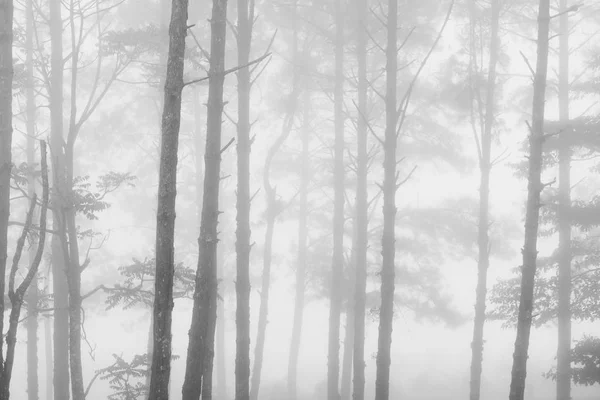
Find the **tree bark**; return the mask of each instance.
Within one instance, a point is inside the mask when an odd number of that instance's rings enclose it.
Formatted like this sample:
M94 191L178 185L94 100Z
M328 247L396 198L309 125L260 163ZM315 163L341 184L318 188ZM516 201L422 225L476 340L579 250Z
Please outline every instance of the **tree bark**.
M472 345L472 356L470 374L470 400L480 400L483 354L485 314L486 308L487 280L490 252L489 227L489 204L492 132L494 121L496 77L496 68L498 56L499 40L499 27L500 5L498 0L491 0L491 24L490 43L485 106L485 115L480 115L484 120L482 124L481 139L478 143L480 176L478 232L478 275L476 293L475 312ZM472 9L472 29L471 33L474 37L475 21L474 13L476 5L473 1L471 5ZM472 57L476 57L475 50L476 46L472 45ZM481 90L477 86L474 90Z
M26 18L27 22L26 33L26 71L27 75L26 96L26 111L27 149L27 164L29 169L28 182L28 194L31 199L34 195L36 186L34 173L35 157L35 139L36 135L35 128L36 108L34 88L35 87L33 57L34 18L33 9L33 0L27 0L26 7ZM26 324L27 332L27 388L28 400L39 400L38 368L38 314L37 310L39 298L38 279L37 273L27 293L27 320ZM37 251L37 238L33 236L29 250L29 263L33 260Z
M339 390L340 368L340 326L342 302L343 262L344 208L344 136L343 91L344 78L343 74L344 38L344 9L341 0L335 0L335 18L336 28L335 51L334 123L335 127L334 164L334 208L333 231L333 249L330 296L329 336L328 345L328 400L339 400L340 396Z
M532 120L529 142L530 147L528 181L528 193L525 223L525 238L522 252L523 258L521 288L517 326L517 332L513 360L509 400L523 400L525 388L526 368L532 320L533 300L537 254L537 240L539 220L540 196L543 186L541 182L542 154L545 102L546 81L547 77L549 29L550 18L549 13L550 7L549 0L540 0L539 7L537 49L537 60L534 81Z
M568 136L572 133L567 129L563 129L559 135L560 144L559 149L559 210L558 215L559 249L558 296L558 338L557 361L557 378L556 382L557 400L571 400L571 364L570 360L571 344L571 311L570 306L572 286L571 279L571 222L569 216L571 204L571 182L570 175L571 151L568 141ZM559 117L561 122L566 125L569 121L569 26L567 9L568 5L566 0L560 0L560 13L559 56Z
M50 144L53 173L53 187L51 203L55 205L53 209L53 230L61 232L61 222L62 216L60 210L64 202L66 185L65 180L65 162L63 126L63 44L61 2L57 0L52 0L50 4L51 56L51 69L52 73L50 79L50 102L51 136ZM67 264L60 235L53 235L51 242L54 304L54 378L54 400L68 400L70 396L69 357L69 306L67 276Z
M238 83L237 160L237 172L238 178L237 191L236 270L236 280L235 284L237 305L236 312L236 325L235 400L249 400L250 392L250 279L249 271L250 245L251 230L250 225L250 173L250 153L251 149L250 134L250 70L247 66L237 71ZM237 0L237 7L238 18L237 33L238 66L247 65L249 61L254 16L253 1L249 4L248 0Z
M383 219L381 283L381 306L379 312L379 323L378 350L376 360L376 389L375 400L389 400L389 382L391 358L391 343L392 339L395 280L395 230L396 208L395 201L397 185L396 174L396 160L397 138L396 132L397 110L397 31L398 27L397 16L398 9L396 0L388 0L386 68L386 125L384 145Z
M195 286L194 301L187 356L185 377L182 392L184 400L199 400L201 393L203 399L208 399L213 393L203 393L203 379L212 382L212 367L209 371L203 366L212 364L214 353L214 338L216 326L217 294L217 257L220 171L221 159L221 124L223 109L223 93L227 8L227 0L213 0L211 23L211 38L209 86L204 177L203 199L199 243L199 255ZM209 379L206 374L211 375Z
M357 42L356 55L358 63L358 108L359 114L357 122L357 164L356 177L357 181L356 192L356 214L355 219L356 223L354 245L355 243L355 277L354 300L354 339L353 362L353 400L364 400L365 382L365 357L364 352L365 328L366 290L367 274L368 220L367 181L368 164L367 145L367 120L368 116L367 105L367 91L368 87L367 74L367 17L368 13L367 0L357 0Z
M290 352L288 366L288 400L296 400L297 396L297 374L298 360L301 342L305 296L305 283L306 277L307 255L308 228L307 224L308 216L308 188L311 171L309 163L309 121L311 93L305 89L303 103L303 126L301 130L302 140L300 181L299 198L298 246L298 256L295 280L295 297L292 332L290 344ZM294 15L296 15L297 2L294 0Z
M161 133L161 152L158 193L156 244L156 261L155 298L153 311L154 317L154 338L149 396L149 400L167 400L169 396L169 388L172 335L171 331L173 302L174 246L177 159L180 125L182 92L184 84L183 79L185 48L185 41L187 30L188 0L173 0L169 32L169 45Z

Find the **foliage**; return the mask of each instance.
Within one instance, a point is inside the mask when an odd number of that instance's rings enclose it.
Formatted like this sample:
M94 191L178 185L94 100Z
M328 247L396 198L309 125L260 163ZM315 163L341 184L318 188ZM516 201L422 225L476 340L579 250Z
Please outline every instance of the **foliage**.
M113 354L115 360L113 364L96 372L97 376L102 380L107 380L111 388L114 392L108 396L108 400L137 400L148 393L148 389L146 382L146 378L149 373L149 358L147 354L139 355L135 355L131 361L126 361L120 356Z
M90 176L84 176L76 177L73 182L72 198L72 202L78 213L82 214L90 220L98 220L96 214L109 208L110 204L104 200L105 196L117 190L122 185L134 186L133 182L136 178L128 173L118 173L112 171L99 177L95 185L95 190L92 190L92 184L89 182Z
M133 264L119 267L119 271L124 278L123 283L118 283L113 287L104 289L108 294L106 299L107 309L111 309L123 304L124 310L139 305L147 307L152 307L154 299L155 258L141 260L133 258ZM191 268L184 266L181 262L175 265L174 286L174 298L188 298L194 293L195 279L195 271Z
M572 379L574 383L578 385L589 386L600 384L600 338L592 336L584 336L581 340L577 341L575 346L571 350L571 361L574 365L572 368ZM543 375L556 381L557 374L555 366L547 373Z

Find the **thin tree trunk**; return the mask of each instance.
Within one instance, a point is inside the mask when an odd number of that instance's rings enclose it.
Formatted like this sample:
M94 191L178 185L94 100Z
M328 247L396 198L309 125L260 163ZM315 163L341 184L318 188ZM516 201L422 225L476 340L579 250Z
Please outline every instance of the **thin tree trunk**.
M354 343L354 314L351 292L347 299L347 303L345 327L345 333L343 357L341 380L341 389L340 391L342 400L350 400L352 396L351 394L352 386L352 362Z
M250 152L251 148L250 135L250 70L247 66L237 72L238 81L237 162L237 174L238 180L237 191L236 270L236 325L235 400L249 400L250 392L250 279L249 273L250 241L251 230L250 225L250 190L249 186L250 176ZM237 0L238 21L237 30L238 65L248 65L251 46L254 11L249 4L248 0Z
M4 301L6 269L8 246L8 223L10 211L10 180L12 165L12 138L13 134L12 121L12 88L14 71L12 46L13 42L13 0L0 0L0 335L4 335L4 314L5 306ZM3 348L4 340L0 340L0 378L3 374L4 364L4 353Z
M50 146L53 171L53 179L52 204L57 205L63 204L66 196L64 140L63 129L63 45L61 2L57 0L52 0L50 4L51 43L52 47L51 58L50 99L51 137ZM69 357L69 294L67 280L67 263L63 249L62 240L59 235L52 235L52 261L54 308L54 400L68 400L70 396ZM54 206L53 211L53 230L61 231L61 219L60 206Z
M229 399L227 392L227 379L225 345L226 339L225 303L226 290L223 284L224 255L224 246L219 246L217 259L218 258L220 265L218 272L218 279L220 283L218 287L221 299L217 303L216 343L215 344L216 371L217 375L216 394L217 400L224 400Z
M276 188L269 182L273 159L291 133L297 107L292 107L284 121L280 135L269 149L266 157L263 176L263 185L265 190L267 207L266 213L267 226L265 234L265 242L263 254L263 267L261 283L260 302L256 344L255 348L250 397L253 400L257 400L259 392L268 318L271 268L272 260L272 245L275 228L276 219L284 209L277 197ZM294 69L291 98L295 98L298 94L297 73ZM295 31L292 46L292 59L297 61L298 57L297 48L297 36Z
M31 199L35 192L35 177L34 173L35 157L35 127L36 109L34 89L33 42L33 0L27 0L26 7L27 30L26 33L26 64L27 74L26 97L26 110L27 116L26 120L27 138L27 164L29 168L28 185L28 194ZM28 400L39 400L38 368L38 314L37 310L39 298L38 279L37 273L29 288L27 296L27 320L26 324L27 330L27 386ZM37 251L37 240L34 235L31 240L29 251L29 262L31 263L34 258Z
M54 363L52 334L51 327L51 321L49 318L45 318L44 323L44 331L45 363L46 369L45 373L46 379L45 383L46 391L46 400L53 400L53 367ZM50 272L48 272L47 277L48 281L50 278ZM44 293L48 295L49 290L47 289Z
M290 351L288 367L288 400L296 400L297 396L297 371L302 331L305 296L305 281L307 262L307 249L308 229L307 225L308 215L308 186L311 172L309 162L309 120L311 95L309 91L305 89L303 103L304 110L303 121L303 126L301 130L302 139L301 164L301 177L299 199L298 254L295 282L295 297L292 333L290 344ZM294 15L295 15L297 3L294 1Z
M393 324L393 317L395 282L395 231L396 207L395 203L397 183L396 176L396 159L397 137L396 132L397 110L396 100L397 86L397 0L388 0L386 64L386 124L384 148L383 219L381 282L381 306L379 312L379 325L378 348L376 363L376 389L375 400L389 400L389 382L391 358L391 347Z
M328 400L339 400L340 396L339 389L340 367L340 324L342 303L343 259L344 211L344 134L343 87L344 79L343 75L344 37L344 12L342 0L336 0L335 7L336 19L335 68L334 111L335 127L334 172L334 209L333 232L333 250L331 278L328 353Z
M33 222L33 216L37 201L37 197L35 194L30 200L30 204L23 230L17 242L15 253L9 276L8 295L11 302L11 309L9 319L9 328L6 334L6 357L0 369L2 373L0 376L0 400L10 400L10 385L14 361L18 330L21 311L25 295L38 270L42 258L46 233L46 221L49 198L48 170L46 159L46 147L45 142L42 142L41 151L41 158L43 189L42 204L39 223L40 231L39 244L34 257L31 261L26 272L25 276L20 284L16 285L16 277L20 259L21 258L26 239L31 229Z
M509 400L524 400L526 368L532 320L534 287L537 256L537 242L540 206L540 196L543 186L541 182L542 154L545 101L546 82L547 78L549 27L550 18L549 14L550 6L550 0L540 0L539 7L537 49L537 62L534 80L532 121L529 139L530 152L529 157L528 192L525 225L525 235L524 246L522 251L523 257L521 289L515 346L513 361Z
M491 159L492 130L494 125L496 71L499 43L499 25L500 5L498 0L491 0L491 32L485 106L485 116L481 115L483 119L479 153L480 183L480 193L478 227L478 273L472 346L472 355L470 375L470 400L480 400L482 369L487 286L487 276L489 265L490 250L489 231L489 202ZM471 24L475 25L474 14L475 2L470 4L473 9ZM471 51L475 51L474 45ZM476 53L470 56L476 57ZM481 90L477 86L476 90Z
M227 0L213 0L211 23L211 42L208 103L203 198L199 244L199 257L196 278L193 311L189 336L185 376L182 393L182 400L198 400L201 394L206 400L202 383L203 379L212 382L212 368L208 371L203 366L208 365L212 366L212 360L214 356L214 335L216 327L217 293L217 252L218 234L217 229L219 210L219 194L221 155L221 128L223 105L224 59L225 55L227 4ZM206 373L211 375L210 379L206 377ZM205 358L211 358L208 363Z
M357 181L356 192L356 214L355 219L356 223L354 243L355 247L355 277L354 300L354 339L353 362L353 400L364 400L365 382L365 357L364 353L365 329L366 290L367 272L368 222L367 181L368 162L367 147L367 90L368 86L366 65L367 51L367 17L368 13L367 0L357 0L357 44L356 53L358 64L358 108L359 114L357 122L357 164L356 177Z
M164 105L162 120L161 149L158 195L156 245L156 261L154 315L154 339L149 396L149 400L167 400L169 396L169 384L171 365L171 353L172 335L171 331L173 302L174 246L177 156L180 128L181 106L185 49L185 41L187 30L188 0L173 0L169 33L169 48L165 86Z
M571 314L570 303L572 287L571 278L571 222L569 216L571 204L570 192L571 188L570 175L571 150L567 139L571 133L568 129L564 129L559 135L560 144L559 151L559 206L558 219L559 241L558 314L557 382L556 380L557 400L571 400L571 364L570 360L571 344ZM560 0L560 13L559 56L559 116L561 123L565 124L569 122L569 40L568 5L566 0Z

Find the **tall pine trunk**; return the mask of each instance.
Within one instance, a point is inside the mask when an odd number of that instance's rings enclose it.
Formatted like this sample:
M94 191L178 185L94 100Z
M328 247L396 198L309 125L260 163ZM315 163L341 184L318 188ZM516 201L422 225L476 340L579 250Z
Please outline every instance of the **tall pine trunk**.
M187 354L185 377L182 390L183 400L199 400L201 393L203 399L210 399L212 395L211 389L207 394L208 385L203 385L203 381L212 382L212 368L204 368L213 365L217 304L217 257L220 171L221 161L221 127L223 108L223 92L227 10L227 0L213 0L211 23L211 41L208 102L207 107L207 122L203 195L200 234L199 239L199 255L195 286L194 301Z
M8 223L10 211L10 180L12 165L12 138L13 134L12 121L12 88L14 71L12 46L13 42L13 0L0 0L0 334L2 338L0 342L0 378L4 373L4 352L3 347L5 299L6 275L6 267L8 255Z
M53 209L53 230L60 232L63 218L60 211L61 206L56 206L63 204L66 191L63 122L63 41L61 2L57 0L50 0L50 29L52 50L51 54L50 103L51 132L50 149L52 164L53 189L51 203L55 205ZM54 400L68 400L70 396L69 357L69 292L67 280L67 273L68 267L63 248L63 240L60 235L53 235L51 243L52 251L52 261L54 312L54 378Z
M533 87L533 98L532 121L529 138L529 154L528 193L525 223L525 237L522 252L523 256L521 288L517 326L517 332L513 360L509 400L524 400L526 374L526 369L532 321L533 301L537 255L537 242L540 208L540 195L543 188L541 181L542 157L542 147L544 139L544 119L548 56L549 25L550 19L549 13L550 7L550 0L540 0L539 6L536 68Z
M367 75L367 17L368 13L367 0L357 0L357 40L356 55L358 63L358 101L357 140L356 198L355 235L355 269L354 308L354 339L353 362L353 400L364 400L365 382L365 356L364 351L365 343L365 320L366 298L368 230L367 172L368 168L367 141L367 90L368 86Z
M397 185L396 172L396 159L397 137L396 131L397 111L396 99L397 91L397 31L398 27L397 16L397 0L388 0L386 68L386 124L384 146L383 219L382 249L381 286L381 306L379 312L379 323L378 350L376 360L376 389L375 400L389 400L389 382L391 358L391 344L392 338L395 280L395 222L397 209L395 203Z
M250 153L251 149L250 134L250 71L249 67L243 67L237 72L238 82L237 163L237 191L236 270L236 325L235 400L249 400L250 392L250 286L249 268L250 246L250 190L249 186L250 176ZM248 0L237 0L237 7L238 18L237 35L238 65L242 66L248 64L252 37L252 29L254 10L249 8Z
M559 249L558 296L558 338L557 361L557 378L556 382L557 400L571 400L571 364L570 360L571 342L571 314L570 303L572 287L571 278L571 223L569 215L571 204L570 192L571 188L570 175L571 149L569 145L570 129L563 129L559 135L559 210L558 215ZM567 0L560 0L560 13L559 56L559 118L561 123L565 125L569 123L569 28L567 6Z
M343 87L344 79L343 75L344 37L344 9L341 0L335 0L335 21L336 25L335 56L334 122L335 128L334 163L334 207L333 230L333 251L331 276L328 351L328 373L327 377L328 395L328 400L339 400L340 356L340 324L342 303L343 259L344 211L344 134Z
M311 94L305 89L303 97L303 126L301 130L301 136L302 145L300 165L299 209L298 228L298 256L296 268L295 285L295 294L292 332L290 344L290 352L288 366L288 400L297 400L297 373L299 354L301 342L305 296L305 287L307 260L308 234L308 187L310 179L311 169L309 163L309 144L310 140L309 133L309 121ZM297 2L294 0L294 18L296 18L296 12Z
M167 400L169 396L169 383L171 368L171 361L173 293L174 258L174 241L176 190L177 157L180 127L182 91L184 84L183 79L185 48L185 40L187 32L188 0L173 0L172 5L169 32L169 47L165 85L161 132L161 150L158 191L156 246L155 298L153 307L154 323L153 335L154 339L152 357L149 400Z
M480 114L481 121L481 140L477 141L478 149L480 176L478 231L478 273L476 293L475 312L472 345L472 355L470 375L470 400L480 400L483 355L485 315L486 307L487 280L490 252L489 227L489 204L492 134L494 123L496 76L499 42L499 27L500 5L498 0L491 0L491 26L489 56L485 106L485 115ZM471 34L474 36L475 17L474 16L475 2L472 2L471 22L472 26ZM481 88L477 87L473 89L480 92ZM477 46L472 46L473 53ZM476 58L476 54L471 54L471 57ZM473 36L471 40L476 40Z
M29 168L28 183L28 194L31 199L34 195L36 186L34 173L35 157L35 139L36 135L35 128L36 108L34 88L33 41L34 34L33 17L33 0L27 0L26 7L26 18L27 22L26 35L26 71L27 75L26 94L26 116L27 144L27 164ZM37 273L29 288L27 296L27 319L26 323L27 331L27 388L28 400L39 400L38 368L38 314L37 310L39 297L38 278ZM33 260L37 251L37 239L34 235L31 239L29 251L29 263Z

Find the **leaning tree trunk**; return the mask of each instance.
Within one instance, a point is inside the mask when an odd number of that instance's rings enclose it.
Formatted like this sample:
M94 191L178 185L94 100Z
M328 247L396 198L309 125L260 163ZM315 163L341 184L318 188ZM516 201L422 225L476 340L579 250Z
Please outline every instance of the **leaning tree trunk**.
M169 33L169 46L161 134L161 151L158 194L156 244L156 260L154 313L154 337L149 394L149 400L167 400L169 396L169 384L171 365L171 351L172 336L171 331L173 303L174 245L177 157L180 127L182 91L184 84L183 79L185 48L185 41L187 29L188 0L173 0Z
M397 83L397 0L388 0L386 64L386 126L384 144L384 149L383 216L382 252L381 283L381 306L379 312L379 325L378 348L376 360L376 389L375 400L389 400L389 382L391 358L391 350L395 281L395 230L396 208L395 201L397 184L396 175L396 159L397 137L396 131L397 111L396 89Z
M344 217L344 136L343 85L344 81L343 72L344 38L344 21L342 0L336 0L335 6L336 20L335 61L334 117L335 121L334 170L334 207L333 230L333 253L331 277L328 352L328 372L327 376L328 400L339 400L340 356L340 324L343 292L341 284L343 280L343 253Z
M53 0L50 4L50 8L51 62L50 93L50 110L51 128L50 151L52 163L53 188L51 202L56 207L53 207L53 231L61 232L61 221L63 217L60 211L61 206L66 199L64 142L63 127L63 47L62 43L63 37L61 6L61 1ZM62 239L60 235L53 235L51 242L52 252L53 293L54 305L54 352L54 400L68 400L70 395L69 384L69 306L67 277L66 273L67 263L63 249Z
M480 118L485 118L482 124L481 139L478 143L480 175L478 233L478 275L476 293L475 312L472 345L472 355L470 375L470 400L480 400L483 355L485 315L486 307L487 280L490 252L489 227L489 204L492 132L494 124L496 73L499 43L499 27L500 5L498 0L491 0L491 31L485 105L485 115L480 114ZM474 28L475 23L474 16L475 2L471 2L472 20L471 40L475 41ZM472 46L472 51L475 52L476 46ZM475 53L470 57L476 57ZM478 86L475 90L481 90Z
M550 7L550 0L540 0L539 7L537 49L537 64L534 78L532 120L529 138L529 153L528 193L525 223L525 235L524 246L522 250L523 258L521 288L517 326L517 331L513 361L509 400L524 400L526 374L526 368L533 313L534 290L537 254L537 243L540 203L540 195L543 188L541 181L542 157L542 149L544 138L544 119L548 56L549 25L550 19L549 13Z
M34 88L35 84L34 77L33 52L34 23L33 18L33 0L27 0L26 7L26 18L27 22L26 37L26 71L27 75L26 94L26 119L27 141L27 163L29 171L28 178L28 194L30 198L34 195L36 186L34 170L35 160L35 127L36 109ZM38 303L39 299L38 274L36 274L29 288L27 295L27 318L26 322L27 332L27 390L28 400L39 400L38 365ZM29 262L31 263L36 254L38 241L34 234L31 240L31 245L29 251Z
M290 352L288 364L288 400L296 400L297 396L297 371L302 332L303 318L305 298L305 287L307 260L308 242L308 187L310 180L311 169L309 163L309 146L310 138L309 121L311 93L305 89L303 103L303 126L301 130L302 149L300 159L300 176L298 232L298 255L295 280L295 295L292 332L290 344ZM295 7L298 4L294 2Z
M270 176L273 160L280 149L291 133L297 108L293 106L284 120L281 133L269 149L266 157L263 176L263 185L265 190L267 207L265 212L267 225L265 233L265 241L263 255L263 268L261 280L260 303L257 334L254 356L250 396L251 400L258 400L260 385L268 318L271 269L272 259L272 248L276 219L284 209L277 197L276 188L271 185ZM294 68L292 90L290 97L294 99L298 94L297 73ZM292 46L292 59L298 61L297 42L297 36L295 31Z
M571 363L570 359L571 345L571 313L570 304L572 287L571 278L571 222L569 216L571 204L570 193L571 189L570 174L571 152L568 139L571 133L569 129L563 129L559 135L559 206L558 210L559 256L558 289L558 335L556 392L558 400L571 400ZM567 0L560 0L560 24L559 47L559 118L563 126L567 125L569 121L569 30L567 6Z
M250 174L250 152L251 148L250 135L250 70L247 66L242 68L237 72L238 82L237 163L237 176L238 180L237 189L236 272L236 329L235 400L249 400L250 392L250 280L249 272L250 244L250 192L249 188ZM238 23L237 28L238 66L248 65L252 38L252 29L254 10L249 8L248 0L237 0Z
M212 368L208 371L203 367L207 364L211 366L214 355L214 336L216 327L217 291L217 252L218 234L217 230L219 210L219 192L221 157L221 127L223 108L223 92L227 10L227 0L213 0L211 23L211 39L207 125L206 138L203 198L199 244L199 255L195 286L194 302L187 355L185 376L182 390L183 400L198 400L201 394L203 399L209 399L212 393L203 393L203 379L212 382ZM211 376L207 379L206 374Z
M356 223L354 245L355 243L355 277L354 300L354 340L353 363L353 400L364 400L365 382L365 356L364 352L365 332L366 287L367 277L368 215L367 186L368 157L367 152L367 114L367 90L368 86L367 75L367 17L368 13L367 0L357 0L357 40L356 55L358 63L358 109L359 113L357 123L357 162L356 177L357 181L356 192L356 214L355 219Z
M32 229L34 211L37 204L37 197L35 193L30 200L30 205L25 224L17 243L9 276L8 295L11 302L11 310L9 318L9 327L6 334L6 358L0 369L0 400L10 400L10 385L15 356L16 343L21 311L25 296L29 286L35 277L42 259L46 234L46 221L49 197L48 171L46 157L46 143L41 141L41 160L43 191L39 224L40 231L39 236L39 245L33 258L30 262L22 281L17 287L16 278L20 259L22 255L26 239Z
M12 46L13 40L13 0L0 0L0 335L4 335L4 312L5 306L4 301L6 269L8 246L8 226L10 203L10 180L12 165L12 156L11 152L12 144L12 88L14 71ZM3 338L0 342L0 377L3 373L4 357L3 347L4 341Z

